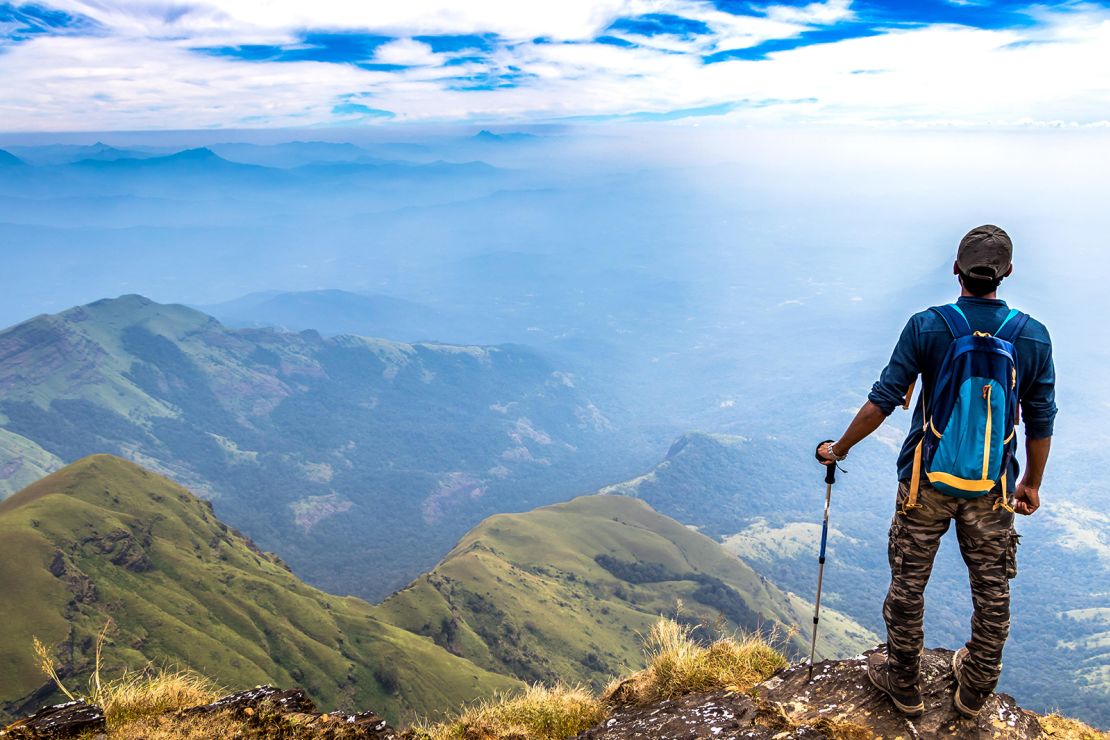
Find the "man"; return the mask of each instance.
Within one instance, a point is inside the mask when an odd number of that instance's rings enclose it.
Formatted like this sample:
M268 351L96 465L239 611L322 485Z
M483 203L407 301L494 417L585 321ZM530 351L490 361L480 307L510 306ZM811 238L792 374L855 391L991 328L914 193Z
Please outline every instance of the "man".
M890 588L882 610L887 628L887 655L872 654L868 667L869 678L906 716L922 715L924 706L918 682L923 636L924 592L940 540L954 519L961 553L969 572L974 610L969 641L954 655L953 666L958 684L953 703L962 715L974 718L998 683L1003 647L1009 633L1009 579L1015 577L1017 536L1013 529L1014 513L1029 516L1040 507L1039 490L1049 453L1055 413L1054 388L1055 379L1049 334L1042 324L1030 318L1013 340L1017 376L1014 381L1025 426L1026 469L1022 478L1013 458L989 492L965 494L930 483L925 473L914 474L930 408L925 404L934 398L940 366L954 337L947 318L934 308L913 315L902 332L889 362L862 407L840 439L819 445L818 456L826 465L845 458L852 447L877 429L896 406L908 406L915 379L921 374L923 391L898 461L898 502L889 533ZM962 288L956 307L972 331L994 334L1011 314L1005 302L997 298L998 284L1012 273L1012 242L1004 230L990 224L973 229L961 240L953 270ZM1007 477L1013 488L1013 499L1007 500Z

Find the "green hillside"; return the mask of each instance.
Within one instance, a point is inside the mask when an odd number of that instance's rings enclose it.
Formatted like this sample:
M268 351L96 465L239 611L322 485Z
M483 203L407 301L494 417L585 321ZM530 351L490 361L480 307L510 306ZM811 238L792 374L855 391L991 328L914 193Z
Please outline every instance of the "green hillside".
M472 526L490 513L545 504L627 473L614 463L629 456L609 454L623 439L599 401L596 405L578 379L532 350L514 346L486 347L402 343L351 336L323 337L312 330L296 333L262 329L229 329L205 314L179 305L162 305L133 294L39 317L0 332L0 499L34 480L39 475L90 454L113 453L175 480L213 502L218 516L282 556L304 580L329 591L380 599L429 568Z
M587 496L522 514L495 515L471 531L434 570L381 604L381 614L399 626L432 637L436 642L486 668L528 680L604 683L617 673L644 665L638 639L662 613L707 624L710 630L797 628L786 646L791 653L808 649L811 605L778 589L712 540L656 512L639 500L614 496ZM830 611L823 616L818 649L826 657L851 655L878 642L877 637L849 619Z
M357 599L330 596L301 582L275 556L259 551L252 542L214 518L211 506L172 482L116 457L100 455L79 460L0 503L0 710L10 712L35 707L52 696L31 649L35 635L54 651L70 684L83 685L90 667L94 637L110 617L115 626L106 652L107 674L167 662L192 668L234 688L266 683L303 686L322 706L371 706L395 721L444 709L518 684L511 679L491 674L419 637L378 619L371 605Z

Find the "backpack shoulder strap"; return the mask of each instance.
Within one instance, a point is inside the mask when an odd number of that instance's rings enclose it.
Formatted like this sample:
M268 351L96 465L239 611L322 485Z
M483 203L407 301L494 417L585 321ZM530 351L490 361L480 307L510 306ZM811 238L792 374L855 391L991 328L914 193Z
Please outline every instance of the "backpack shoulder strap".
M995 337L1011 343L1015 342L1029 319L1028 315L1016 309L1012 309L994 334Z
M952 334L954 339L971 334L972 330L970 325L966 317L960 308L955 304L947 304L940 306L932 307L931 310L939 314L945 322Z

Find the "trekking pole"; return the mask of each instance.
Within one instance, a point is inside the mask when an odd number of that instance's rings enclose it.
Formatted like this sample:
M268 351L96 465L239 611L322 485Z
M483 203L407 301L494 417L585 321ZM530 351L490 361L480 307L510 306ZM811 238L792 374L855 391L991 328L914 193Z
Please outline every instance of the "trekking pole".
M808 680L812 680L818 627L824 565L826 560L826 547L832 486L835 482L836 461L826 465L826 473L825 477L826 491L819 557L819 566L815 604L815 611L813 619L813 629L808 674ZM820 447L834 440L827 440L818 444L816 456L818 460L824 462L819 453Z

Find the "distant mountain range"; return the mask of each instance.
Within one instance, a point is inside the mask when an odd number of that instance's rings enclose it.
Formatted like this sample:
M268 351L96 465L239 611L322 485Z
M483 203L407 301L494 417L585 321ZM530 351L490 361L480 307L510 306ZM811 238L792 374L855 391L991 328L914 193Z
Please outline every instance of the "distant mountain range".
M590 496L525 514L495 516L467 534L437 568L377 608L355 598L330 596L299 581L281 561L217 519L210 504L160 476L114 456L98 455L81 459L0 502L0 614L5 617L0 646L0 713L21 714L52 698L55 689L40 672L31 645L37 636L58 660L65 682L82 686L91 671L96 633L111 619L111 640L104 652L104 676L154 663L193 668L230 687L267 682L303 686L322 706L373 706L394 722L446 711L466 702L522 685L516 679L603 683L615 672L644 666L637 635L665 612L695 625L702 640L738 627L778 633L795 652L805 642L809 604L776 588L710 540L628 498ZM823 654L847 655L873 644L877 638L850 620L830 610L821 645Z
M56 144L36 146L19 146L11 147L11 151L19 156L26 162L33 165L55 165L68 164L85 160L139 159L158 155L159 154L132 148L118 148L98 141L91 145Z
M359 145L353 143L316 140L300 140L267 144L240 142L222 142L207 144L206 148L231 161L268 167L289 168L315 163L338 162L382 163L403 160L415 161L422 159L447 158L460 152L475 152L483 147L511 144L529 144L542 142L543 137L533 134L518 132L493 133L487 129L468 137L450 137L441 141L421 144L407 143L369 142ZM176 151L170 146L132 146L118 147L98 141L92 144L60 144L14 145L7 149L31 165L57 165L89 160L139 159L168 156Z
M628 454L611 455L625 440L607 416L578 386L573 373L524 348L410 344L347 336L325 338L314 332L289 333L265 329L230 329L198 311L127 296L37 318L0 333L0 491L10 494L42 473L89 454L107 452L141 462L212 499L220 516L283 557L309 582L334 592L381 598L427 568L468 528L488 514L534 506L594 488L626 470Z
M272 327L295 331L325 327L329 333L380 337L404 341L433 340L442 335L453 335L457 319L415 302L383 295L363 294L338 290L290 292L272 291L252 294L227 302L196 307L227 325L239 327Z
M0 178L0 194L34 194L40 197L106 195L139 195L203 199L231 193L297 197L326 196L329 192L341 197L344 189L381 188L405 183L416 193L458 178L473 183L475 178L487 178L498 172L495 167L479 161L449 162L440 160L418 163L375 158L368 155L354 159L329 158L322 161L313 154L317 149L290 148L283 161L279 155L231 160L204 146L167 153L120 150L101 145L86 147L52 147L46 152L28 148L35 164L6 151L0 161L26 164L15 179ZM274 157L284 162L300 152L303 160L290 167L273 166ZM243 149L231 147L232 153Z

